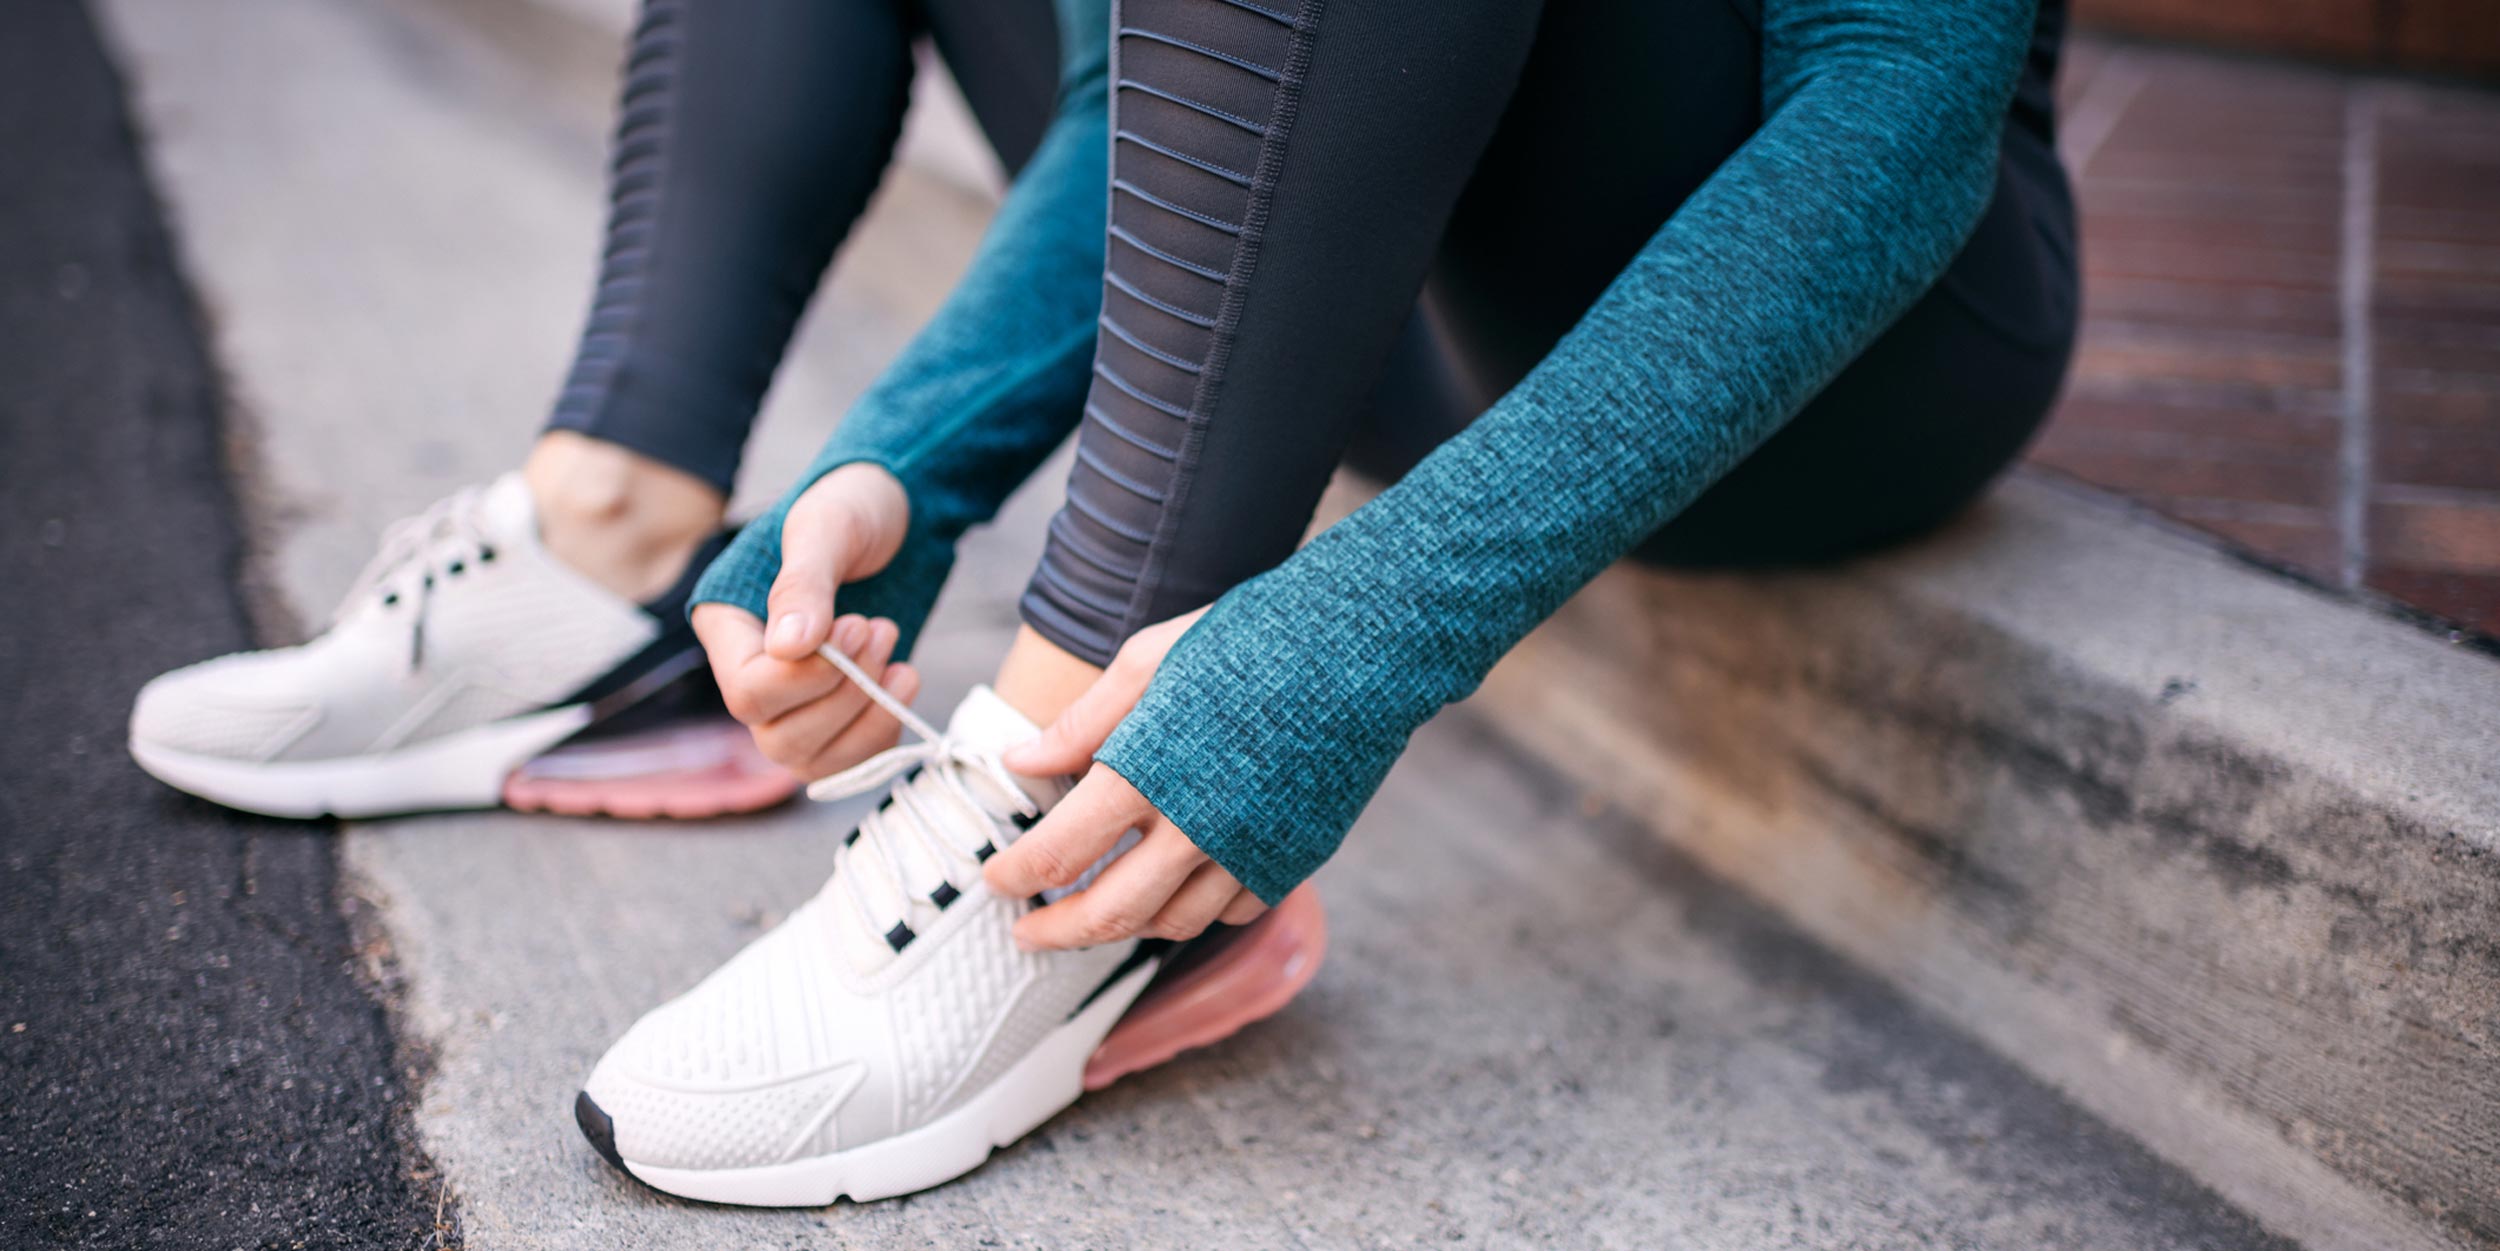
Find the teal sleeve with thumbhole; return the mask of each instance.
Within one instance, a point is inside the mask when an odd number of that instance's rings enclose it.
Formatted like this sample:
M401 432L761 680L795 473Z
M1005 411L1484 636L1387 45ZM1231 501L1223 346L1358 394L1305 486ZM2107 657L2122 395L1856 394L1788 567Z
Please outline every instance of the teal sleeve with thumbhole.
M2033 22L2032 0L1764 0L1764 124L1670 219L1543 362L1472 425L1280 566L1226 593L1168 654L1145 696L1099 755L1249 889L1274 903L1331 855L1422 722L1475 689L1497 660L1576 591L1694 499L1790 417L1938 279L1976 224L1992 192L2000 133Z

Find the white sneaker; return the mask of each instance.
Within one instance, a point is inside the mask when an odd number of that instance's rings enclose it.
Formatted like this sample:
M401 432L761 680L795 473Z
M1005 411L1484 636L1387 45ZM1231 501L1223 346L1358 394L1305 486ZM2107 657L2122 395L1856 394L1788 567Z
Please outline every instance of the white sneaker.
M696 668L700 654L677 606L646 608L615 595L554 560L540 544L533 501L516 473L457 494L394 527L323 635L301 646L227 656L162 675L141 690L131 718L130 751L142 768L170 785L236 808L282 816L359 816L493 805L516 767Z
M865 793L900 775L885 803L849 837L823 890L690 991L641 1018L597 1065L576 1101L576 1120L599 1154L632 1176L664 1192L718 1203L809 1207L905 1194L957 1178L1072 1103L1081 1093L1088 1058L1154 975L1168 944L1133 940L1079 951L1025 953L1012 943L1010 928L1035 903L991 894L979 864L1035 820L1066 784L1019 781L997 762L998 752L1038 731L986 687L972 691L940 736L836 655L827 654L926 741L899 747L810 788L818 798Z

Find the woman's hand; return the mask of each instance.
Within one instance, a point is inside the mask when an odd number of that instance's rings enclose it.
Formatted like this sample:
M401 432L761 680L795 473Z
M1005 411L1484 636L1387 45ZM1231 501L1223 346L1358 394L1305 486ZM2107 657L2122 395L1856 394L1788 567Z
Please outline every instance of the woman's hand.
M768 598L769 628L745 610L717 602L697 606L691 618L730 713L747 726L767 758L809 781L826 776L896 743L898 724L815 651L828 641L860 663L864 671L906 703L918 693L919 675L909 664L888 664L900 633L893 621L835 614L836 587L874 574L892 560L908 529L908 502L900 483L879 466L857 463L836 468L795 499L782 524L782 567Z
M1027 950L1094 946L1135 936L1180 939L1195 937L1211 923L1246 924L1267 906L1207 856L1121 776L1091 758L1136 703L1174 642L1203 614L1203 609L1141 631L1126 643L1100 678L1038 738L1005 754L1005 765L1030 777L1086 772L1081 781L1038 823L985 865L985 879L993 891L1008 898L1028 897L1072 882L1135 827L1145 836L1087 888L1027 915L1014 927L1015 940Z

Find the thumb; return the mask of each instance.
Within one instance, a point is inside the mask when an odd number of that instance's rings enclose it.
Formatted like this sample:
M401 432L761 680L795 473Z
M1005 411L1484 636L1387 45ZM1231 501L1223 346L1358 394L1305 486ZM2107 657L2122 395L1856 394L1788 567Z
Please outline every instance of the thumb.
M835 593L846 561L843 538L833 528L794 516L784 520L781 567L767 599L767 623L764 639L765 652L782 661L796 661L811 655L830 638L833 630Z
M1006 751L1001 762L1028 777L1082 773L1100 748L1141 697L1153 671L1146 666L1126 667L1115 662L1036 738Z

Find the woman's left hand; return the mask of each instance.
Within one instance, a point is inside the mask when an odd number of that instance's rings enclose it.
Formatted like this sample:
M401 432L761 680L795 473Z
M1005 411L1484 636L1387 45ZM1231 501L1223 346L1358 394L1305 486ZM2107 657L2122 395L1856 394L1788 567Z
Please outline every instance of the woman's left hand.
M1265 910L1266 905L1205 854L1129 782L1091 758L1142 696L1164 656L1204 609L1143 630L1126 642L1099 679L1036 739L1006 753L1004 764L1027 777L1085 772L1081 781L1038 823L985 865L985 878L992 891L1009 898L1027 897L1073 882L1134 827L1144 836L1086 889L1028 914L1014 928L1015 941L1027 950L1087 947L1135 937L1191 939L1212 923L1244 924Z

